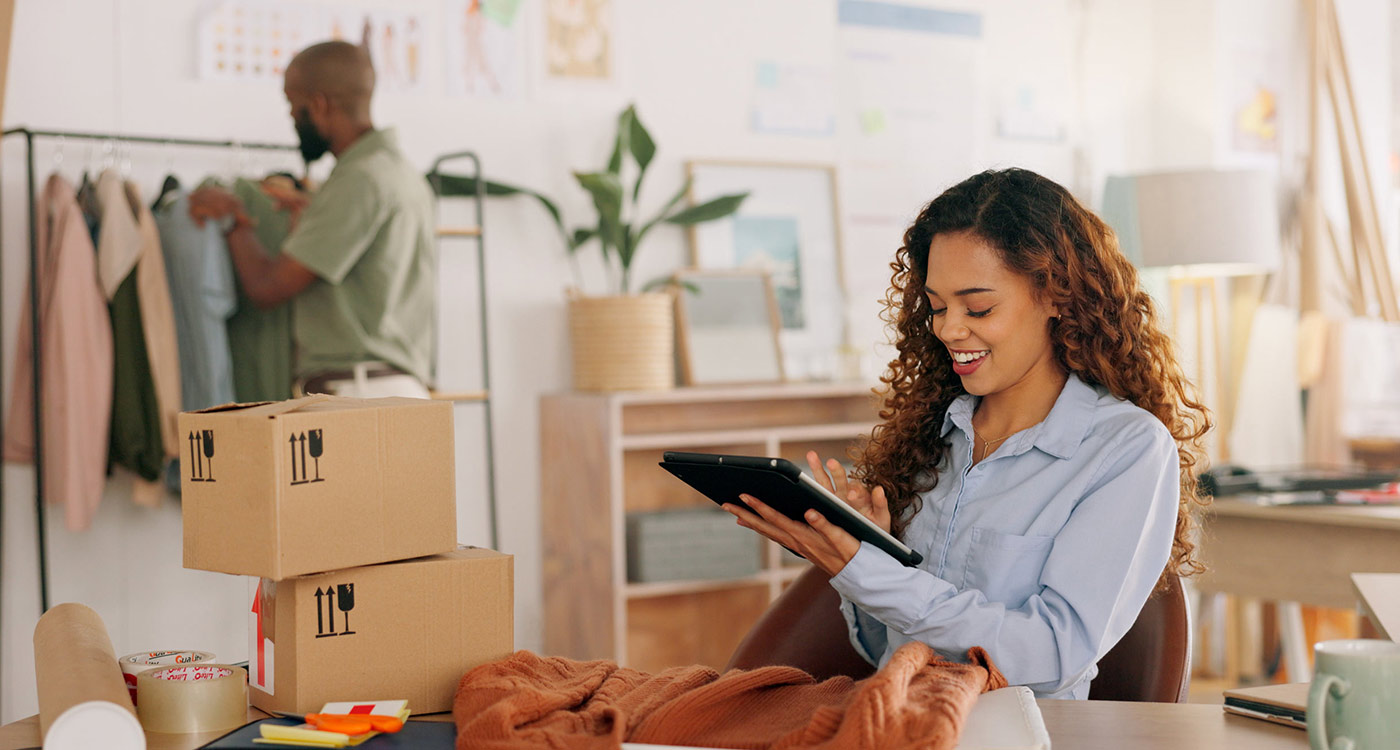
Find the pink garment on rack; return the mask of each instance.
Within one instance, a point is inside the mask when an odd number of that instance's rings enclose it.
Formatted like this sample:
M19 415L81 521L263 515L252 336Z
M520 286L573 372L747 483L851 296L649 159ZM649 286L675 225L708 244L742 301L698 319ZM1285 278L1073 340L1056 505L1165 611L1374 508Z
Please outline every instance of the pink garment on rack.
M34 228L37 248L41 342L43 452L45 493L49 502L63 504L66 528L77 532L88 528L102 498L105 482L113 384L113 342L106 298L100 283L92 239L70 183L59 175L52 175L47 182L38 206L38 223ZM35 450L32 367L34 346L31 334L29 287L27 283L17 340L13 391L3 450L6 461L33 462Z

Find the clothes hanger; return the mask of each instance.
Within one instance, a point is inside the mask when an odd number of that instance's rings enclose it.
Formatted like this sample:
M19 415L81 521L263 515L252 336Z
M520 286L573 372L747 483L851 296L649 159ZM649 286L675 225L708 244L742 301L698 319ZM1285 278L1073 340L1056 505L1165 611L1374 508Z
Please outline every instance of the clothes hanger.
M65 158L66 142L66 138L60 135L56 137L54 149L52 157L52 172L62 177L62 166Z
M178 177L174 172L174 159L169 140L165 144L167 160L166 167L166 175L151 207L153 211L162 206L167 200L172 192L181 189L181 184Z

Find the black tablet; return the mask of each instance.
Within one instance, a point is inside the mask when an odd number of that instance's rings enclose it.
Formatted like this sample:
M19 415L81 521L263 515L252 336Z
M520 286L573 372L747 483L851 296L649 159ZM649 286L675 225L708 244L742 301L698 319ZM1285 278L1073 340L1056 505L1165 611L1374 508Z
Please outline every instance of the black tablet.
M730 503L746 508L739 495L748 494L795 520L802 520L807 509L815 509L828 520L856 537L881 549L906 566L913 567L922 562L922 557L824 487L787 459L666 451L659 465L718 504Z

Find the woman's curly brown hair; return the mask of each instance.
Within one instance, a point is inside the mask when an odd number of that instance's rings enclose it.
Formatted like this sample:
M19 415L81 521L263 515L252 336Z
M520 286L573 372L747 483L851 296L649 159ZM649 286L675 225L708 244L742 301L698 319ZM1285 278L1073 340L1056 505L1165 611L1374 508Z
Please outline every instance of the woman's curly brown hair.
M1110 393L1151 413L1166 426L1178 443L1181 492L1175 534L1167 572L1188 576L1202 571L1191 536L1196 508L1208 502L1199 496L1195 477L1202 437L1211 427L1211 419L1176 362L1170 339L1158 327L1153 300L1139 288L1136 269L1120 251L1114 232L1059 184L1023 168L984 171L952 187L925 206L907 232L891 266L893 274L882 317L893 331L897 355L882 378L884 400L880 424L855 454L855 472L867 485L884 487L896 535L901 536L920 504L920 494L934 488L948 446L940 433L949 404L965 390L952 370L949 352L930 327L930 305L925 293L927 262L933 237L938 233L969 231L996 248L1009 268L1024 275L1062 317L1052 320L1050 334L1058 363L1085 382L1105 386Z

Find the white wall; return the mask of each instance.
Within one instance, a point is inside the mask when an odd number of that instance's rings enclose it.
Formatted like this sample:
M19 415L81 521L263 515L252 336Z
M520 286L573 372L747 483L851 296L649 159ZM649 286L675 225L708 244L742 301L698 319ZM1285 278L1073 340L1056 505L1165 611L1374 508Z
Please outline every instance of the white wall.
M428 20L424 93L376 95L376 122L397 127L409 157L426 167L435 154L468 147L479 152L490 176L534 187L559 198L567 215L584 219L588 207L567 171L597 168L605 158L616 112L634 100L660 147L643 203L654 206L680 184L683 161L693 158L761 159L832 164L839 158L836 139L755 134L747 128L756 61L834 66L838 44L834 0L615 0L617 74L609 84L571 84L543 81L539 64L531 64L527 94L515 102L446 97L437 0L400 0L392 6L418 12ZM984 13L980 102L972 112L980 133L972 162L979 166L1019 164L1039 170L1091 198L1108 172L1183 162L1187 151L1209 161L1207 140L1182 141L1191 129L1157 118L1178 106L1155 83L1161 67L1207 31L1185 22L1159 29L1180 4L1163 0L990 0L979 3L930 3L939 7L972 8ZM19 0L5 125L291 142L290 122L278 86L204 82L195 78L193 30L199 4L148 0ZM570 386L562 291L572 280L555 235L533 203L506 200L489 204L486 228L502 550L516 555L517 647L539 649L541 626L537 399ZM118 653L157 647L208 647L233 660L245 658L242 579L180 569L179 505L172 500L157 512L134 508L118 477L91 532L74 535L49 522L52 601L83 600L103 615ZM31 470L7 465L4 476L3 687L0 717L6 721L35 712L30 637L36 616ZM474 281L468 256L444 252L443 387L470 387L474 381ZM8 386L23 271L22 150L11 143L4 149L3 371ZM1060 101L1069 135L1061 144L1001 139L993 133L998 93L1028 79ZM459 409L460 538L484 544L479 432L469 406ZM880 297L896 237L854 248L847 234L847 268L870 265L880 272L860 275L851 299ZM659 227L640 256L634 278L647 280L682 265L687 255L681 231ZM181 156L176 167L193 179L209 171L227 174L234 164L228 155ZM152 185L168 166L163 151L134 152L133 175ZM532 61L542 46L541 2L523 3ZM71 175L86 158L85 148L69 144L65 163ZM909 194L896 211L911 214L932 194ZM966 174L921 175L933 184L949 184ZM584 271L597 292L600 268L590 261ZM1182 107L1191 107L1189 86L1180 90Z

